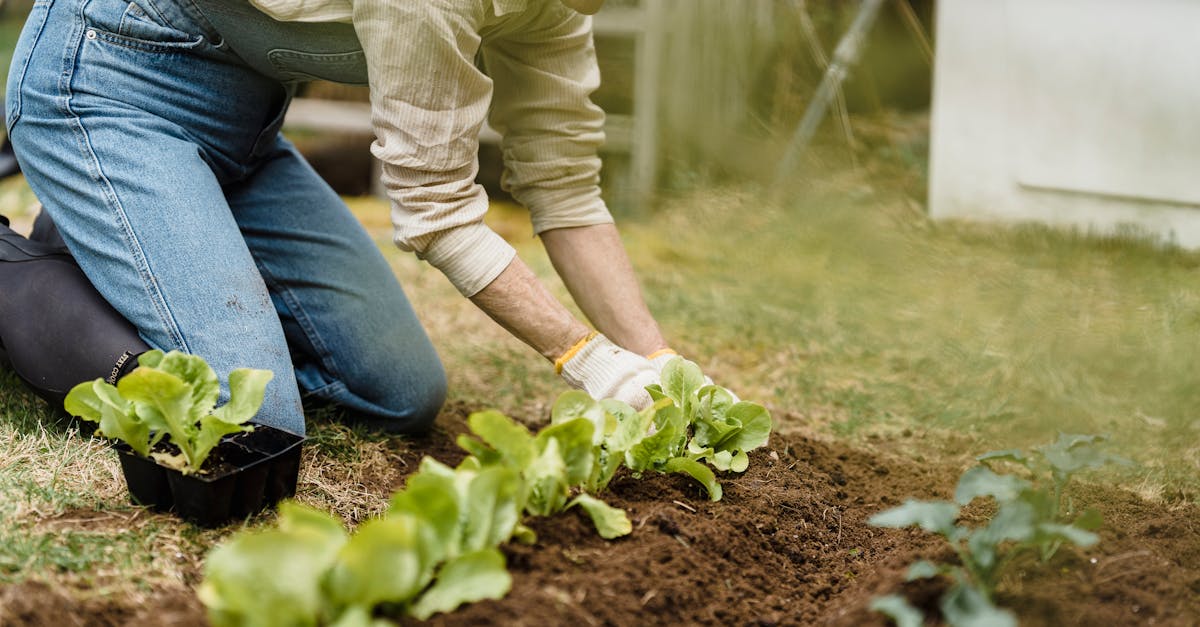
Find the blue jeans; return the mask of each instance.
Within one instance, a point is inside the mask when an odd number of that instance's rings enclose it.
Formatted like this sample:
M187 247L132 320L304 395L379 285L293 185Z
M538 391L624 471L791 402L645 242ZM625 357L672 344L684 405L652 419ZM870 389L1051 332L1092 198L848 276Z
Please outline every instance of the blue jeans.
M89 279L151 346L204 356L225 382L230 371L239 367L266 368L276 373L256 422L303 434L302 394L336 404L392 432L416 431L428 427L444 402L446 383L441 362L380 250L334 192L318 176L279 131L294 84L255 71L234 54L190 0L37 0L16 48L7 88L7 125L25 174Z

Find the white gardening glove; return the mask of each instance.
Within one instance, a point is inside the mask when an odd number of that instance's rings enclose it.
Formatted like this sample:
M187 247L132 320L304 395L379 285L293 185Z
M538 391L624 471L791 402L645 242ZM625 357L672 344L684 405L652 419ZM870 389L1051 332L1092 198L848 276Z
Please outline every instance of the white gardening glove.
M617 346L601 334L593 332L555 361L556 370L570 386L584 391L597 400L612 398L625 402L636 410L641 410L652 404L652 399L644 387L661 382L659 372L647 358Z
M667 363L676 358L681 357L677 352L670 348L664 348L647 356L648 359L660 373ZM704 385L714 385L713 380L708 376L704 374ZM732 396L735 403L740 401L740 398L731 390L724 388Z

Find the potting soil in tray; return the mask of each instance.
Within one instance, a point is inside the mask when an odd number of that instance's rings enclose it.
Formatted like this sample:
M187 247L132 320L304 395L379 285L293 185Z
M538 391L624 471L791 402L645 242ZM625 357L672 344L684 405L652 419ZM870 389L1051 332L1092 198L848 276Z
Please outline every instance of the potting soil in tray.
M133 502L161 511L174 511L183 518L201 526L212 527L258 512L295 493L302 437L261 425L253 431L228 437L211 454L202 473L187 475L160 465L151 459L141 458L124 445L116 445ZM155 447L167 451L173 447Z

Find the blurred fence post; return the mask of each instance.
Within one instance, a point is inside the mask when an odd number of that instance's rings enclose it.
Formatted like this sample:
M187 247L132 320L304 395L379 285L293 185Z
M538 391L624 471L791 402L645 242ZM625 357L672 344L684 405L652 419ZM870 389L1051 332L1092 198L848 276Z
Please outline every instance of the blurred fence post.
M632 119L618 115L609 115L606 127L606 149L615 152L627 151L629 156L629 170L626 189L618 190L619 203L636 208L653 194L658 179L659 151L659 98L663 52L665 0L640 0L637 6L613 6L600 11L594 19L594 30L597 35L629 38L635 47L634 60L633 105Z
M827 69L817 90L786 150L777 169L773 186L777 188L794 172L797 159L811 140L824 116L840 85L846 76L850 67L857 61L863 40L870 29L884 0L863 0L855 19L839 43L834 53L832 62Z

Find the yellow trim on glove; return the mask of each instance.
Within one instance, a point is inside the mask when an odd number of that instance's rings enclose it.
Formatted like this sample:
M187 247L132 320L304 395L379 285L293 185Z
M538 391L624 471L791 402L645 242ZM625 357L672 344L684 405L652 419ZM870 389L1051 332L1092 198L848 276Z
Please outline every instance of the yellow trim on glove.
M647 359L652 360L660 356L667 354L674 355L679 355L673 348L667 347L654 352L646 356Z
M589 342L597 336L599 332L593 330L554 361L555 374L561 374L564 365L580 351Z

